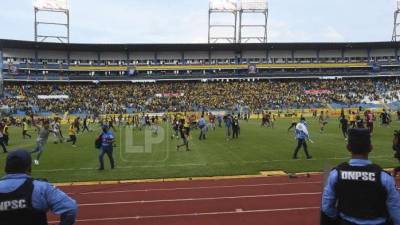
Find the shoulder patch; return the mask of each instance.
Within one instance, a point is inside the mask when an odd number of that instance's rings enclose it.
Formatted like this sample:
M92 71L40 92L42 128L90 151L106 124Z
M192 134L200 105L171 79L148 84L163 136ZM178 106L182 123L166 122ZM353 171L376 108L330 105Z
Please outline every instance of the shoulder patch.
M35 178L34 181L46 182L46 183L50 182L46 179L42 178Z

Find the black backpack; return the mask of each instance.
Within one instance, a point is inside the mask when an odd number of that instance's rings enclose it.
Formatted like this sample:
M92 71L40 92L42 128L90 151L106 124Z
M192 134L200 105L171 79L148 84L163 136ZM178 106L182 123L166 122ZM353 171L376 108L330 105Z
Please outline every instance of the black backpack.
M96 149L100 149L102 145L102 134L98 136L95 141L95 147Z

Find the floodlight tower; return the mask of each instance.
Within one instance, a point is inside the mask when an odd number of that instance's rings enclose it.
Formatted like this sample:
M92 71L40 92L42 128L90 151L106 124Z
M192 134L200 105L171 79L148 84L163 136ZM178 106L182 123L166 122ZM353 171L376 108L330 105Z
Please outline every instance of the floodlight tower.
M269 12L267 0L241 0L240 8L239 13L239 43L246 43L252 41L263 43L267 43L268 27L268 18ZM250 15L254 15L258 14L263 16L263 20L261 22L253 23L249 21L244 25L244 20L243 16L247 14ZM250 35L245 36L245 30L249 29L253 29L258 34L254 35Z
M400 25L399 14L400 16L400 0L395 1L397 2L397 8L395 12L394 13L394 27L393 32L392 41L399 41L400 39L400 34L398 30L398 29Z
M34 26L34 36L35 42L43 42L49 39L53 39L58 41L62 43L70 43L70 17L68 4L68 0L34 0L34 19L35 17ZM65 32L57 32L57 34L49 34L46 32L41 33L39 28L47 27L49 29L55 26L65 28ZM48 12L52 14L52 20L45 20L40 18L41 14Z
M3 84L4 80L3 73L3 52L1 48L0 51L0 99L4 97L4 91Z
M236 43L237 35L237 0L209 0L209 6L208 29L208 43L216 43L221 41L231 43ZM219 20L212 17L216 14L224 14L229 16L233 16L232 18L235 23L222 22L218 22ZM232 29L232 35L228 36L228 34L220 36L215 34L219 30L225 29Z

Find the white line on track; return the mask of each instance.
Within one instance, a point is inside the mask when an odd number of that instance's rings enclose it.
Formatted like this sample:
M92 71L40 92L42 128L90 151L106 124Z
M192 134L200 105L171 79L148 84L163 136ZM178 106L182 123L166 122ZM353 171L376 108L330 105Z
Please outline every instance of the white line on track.
M67 194L73 195L77 194L82 195L103 194L129 193L136 192L141 192L162 191L167 191L188 190L192 190L213 189L236 188L253 187L279 186L298 185L322 184L322 181L316 181L314 182L307 182L277 183L258 184L254 184L232 185L210 186L189 187L167 188L163 188L143 189L131 190L101 191L94 191L79 193L77 193L71 192Z
M266 213L283 212L298 211L302 211L317 210L321 207L300 207L298 208L291 208L269 209L250 210L236 211L238 210L231 211L211 212L199 213L177 214L161 215L141 216L123 217L105 218L83 219L78 219L77 222L89 222L98 223L102 221L113 221L132 220L155 219L173 218L178 217L190 217L197 216L195 217L204 216L211 216L228 215L247 214ZM54 224L59 223L56 221L51 221L50 224Z
M153 203L179 202L196 201L203 201L220 200L241 199L261 198L278 197L306 196L317 195L323 194L320 192L312 192L308 193L298 193L280 194L258 195L233 196L216 197L198 198L194 198L172 199L150 200L138 200L134 201L116 202L93 203L78 204L79 208L80 207L99 206L118 205L136 204Z

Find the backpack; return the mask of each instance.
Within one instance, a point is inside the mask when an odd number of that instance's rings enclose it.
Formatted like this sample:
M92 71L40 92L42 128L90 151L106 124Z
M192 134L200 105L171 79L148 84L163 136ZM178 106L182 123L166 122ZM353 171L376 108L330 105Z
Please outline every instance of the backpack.
M95 141L95 147L96 149L100 149L102 145L102 134L98 136Z

